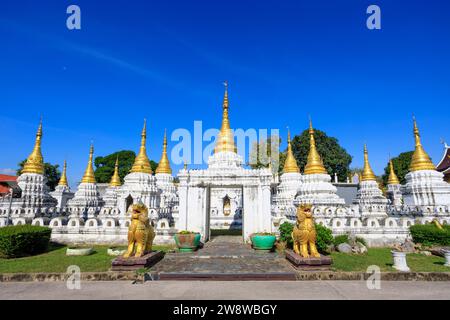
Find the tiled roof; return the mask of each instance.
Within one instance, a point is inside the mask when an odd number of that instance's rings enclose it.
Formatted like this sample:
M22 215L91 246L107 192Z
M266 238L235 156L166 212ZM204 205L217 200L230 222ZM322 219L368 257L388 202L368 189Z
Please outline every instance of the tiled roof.
M0 174L0 182L15 181L17 180L17 176L8 175Z

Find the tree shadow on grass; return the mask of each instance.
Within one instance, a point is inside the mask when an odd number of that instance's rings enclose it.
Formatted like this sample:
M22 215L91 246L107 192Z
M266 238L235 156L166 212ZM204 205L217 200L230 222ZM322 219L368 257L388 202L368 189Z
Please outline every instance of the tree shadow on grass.
M54 242L50 242L46 251L42 253L47 253L58 250L62 248L66 247L66 245Z

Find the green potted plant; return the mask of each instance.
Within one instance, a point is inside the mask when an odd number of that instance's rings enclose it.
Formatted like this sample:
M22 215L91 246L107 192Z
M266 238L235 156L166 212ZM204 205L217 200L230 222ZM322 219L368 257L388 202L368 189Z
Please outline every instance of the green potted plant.
M275 234L267 232L258 232L260 233L255 233L251 235L251 237L252 247L257 250L261 250L270 251L273 249L276 239L276 238Z
M200 239L201 237L200 233L186 230L182 230L175 234L174 239L179 251L184 252L191 252L196 250L200 244Z

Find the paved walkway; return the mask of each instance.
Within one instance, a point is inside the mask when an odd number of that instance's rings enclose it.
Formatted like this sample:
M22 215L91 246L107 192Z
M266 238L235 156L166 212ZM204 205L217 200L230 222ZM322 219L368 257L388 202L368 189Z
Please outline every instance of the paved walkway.
M227 281L222 282L214 281L163 281L147 282L143 284L133 284L128 281L116 281L112 282L82 282L80 290L68 290L64 282L16 282L0 283L0 299L154 299L179 299L183 300L192 299L204 300L209 299L225 299L229 300L248 299L297 299L301 300L312 299L429 299L450 299L450 282L396 281L381 281L381 290L368 290L365 281L254 281L231 282Z
M275 252L260 252L253 249L248 245L242 243L242 237L236 236L218 236L206 243L204 247L193 253L169 253L165 255L164 259L151 268L149 272L168 275L172 274L187 275L233 275L231 274L241 275L245 274L251 278L251 274L262 276L261 275L276 277L284 275L291 275L295 279L295 270L285 258L284 255L280 255Z

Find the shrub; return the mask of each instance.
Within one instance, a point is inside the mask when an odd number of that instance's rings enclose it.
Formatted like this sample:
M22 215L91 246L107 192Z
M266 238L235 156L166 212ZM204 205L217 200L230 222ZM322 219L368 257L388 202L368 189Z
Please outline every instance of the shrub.
M333 243L336 247L337 246L340 244L344 243L348 243L349 241L349 239L348 235L344 234L345 235L339 235L335 237L334 236Z
M284 222L279 226L280 236L279 240L286 243L287 248L291 248L293 247L293 243L292 239L291 234L293 230L294 226L292 223L288 222Z
M317 237L316 245L318 250L322 253L324 253L328 252L328 246L333 243L333 238L331 229L328 228L319 224L315 224L316 229Z
M437 245L441 245L445 246L450 245L450 226L444 225L442 230L438 228L433 224L427 224L423 225L414 225L409 228L411 234L414 242L422 244L426 246Z
M37 254L43 252L47 249L51 235L51 229L47 227L27 225L8 226L0 228L0 256L3 257L10 258L31 255Z
M326 253L329 245L333 243L333 238L331 230L319 224L315 224L316 229L317 237L316 245L318 250L323 253ZM291 235L294 227L293 223L285 222L280 225L279 229L280 233L280 240L286 242L288 248L293 248L293 243Z

